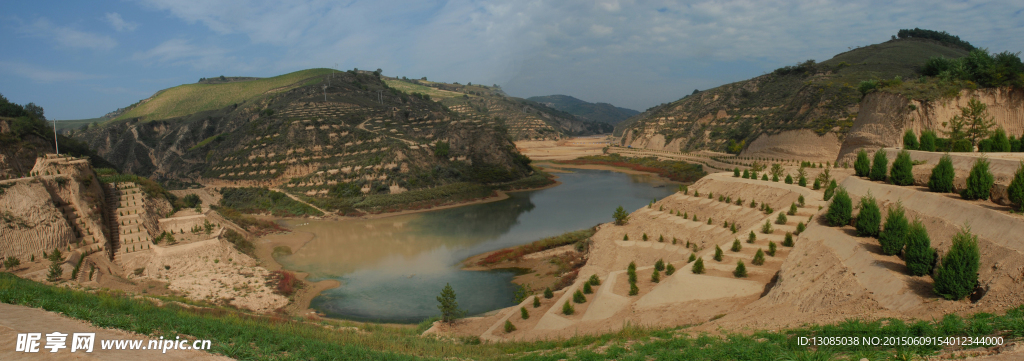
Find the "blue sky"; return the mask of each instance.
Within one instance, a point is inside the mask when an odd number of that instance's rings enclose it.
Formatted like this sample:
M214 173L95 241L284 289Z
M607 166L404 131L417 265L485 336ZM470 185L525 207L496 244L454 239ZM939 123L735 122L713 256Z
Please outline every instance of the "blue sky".
M1024 50L1024 3L1017 1L779 1L618 1L614 0L406 1L334 1L162 0L73 2L40 0L0 2L0 35L4 40L0 60L0 93L16 103L34 102L44 107L49 119L93 118L150 96L158 90L219 75L267 77L313 67L382 69L387 76L404 76L448 82L498 84L510 95L523 97L566 93L591 102L606 102L639 110L677 99L697 89L705 89L748 78L807 59L825 60L852 47L884 42L901 28L942 29L993 52Z

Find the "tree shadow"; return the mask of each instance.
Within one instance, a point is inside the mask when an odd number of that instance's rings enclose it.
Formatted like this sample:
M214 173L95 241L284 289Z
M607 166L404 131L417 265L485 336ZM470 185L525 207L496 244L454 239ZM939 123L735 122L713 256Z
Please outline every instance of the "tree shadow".
M771 279L764 287L763 291L758 298L762 298L768 294L771 290L777 283L779 278L779 275L780 271L776 271L776 272Z
M873 242L860 242L861 246L866 250L874 254L884 256L888 256L883 251L880 244Z
M908 278L906 282L906 286L916 295L923 298L932 298L936 297L933 291L934 286L932 282L929 282L927 278L923 277L912 277Z
M891 271L904 275L909 274L909 270L906 265L901 262L897 262L886 260L876 260L874 263L883 267Z

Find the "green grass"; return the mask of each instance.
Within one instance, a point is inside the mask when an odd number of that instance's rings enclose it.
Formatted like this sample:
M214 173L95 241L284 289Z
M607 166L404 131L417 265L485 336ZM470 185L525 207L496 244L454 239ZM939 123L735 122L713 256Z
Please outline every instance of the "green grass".
M298 71L274 77L249 81L217 84L186 84L160 91L144 103L139 104L111 121L116 121L138 117L145 121L164 119L191 114L202 111L218 109L262 96L269 91L280 88L286 90L304 85L303 82L310 78L329 74L334 70L321 68Z
M948 337L1005 336L1008 342L1024 336L1024 306L1009 309L1004 315L978 314L968 317L949 315L937 320L908 322L892 319L873 321L850 320L833 325L812 325L789 330L717 335L689 333L686 326L656 329L625 325L621 331L595 336L578 336L567 339L529 342L481 343L475 338L439 339L418 336L429 325L401 326L356 323L332 320L315 322L271 316L257 316L221 307L184 307L172 302L158 307L148 298L103 291L87 292L46 285L16 277L8 273L0 273L0 302L40 308L90 322L96 326L130 331L155 337L173 338L182 335L211 340L214 353L240 359L277 360L380 359L394 360L413 359L492 359L551 360L568 359L591 360L640 360L659 359L704 360L756 360L813 359L814 355L828 359L886 359L897 354L931 355L942 348L935 346L917 346L897 347L877 346L810 347L798 345L799 337ZM357 327L361 332L339 331L334 327Z
M414 92L428 95L434 100L439 101L446 98L461 97L466 94L458 92L448 91L438 89L422 85L411 83L406 81L390 79L385 79L384 81L388 86L410 94ZM467 95L470 97L475 97L475 95Z
M491 188L481 184L461 182L439 186L432 188L408 191L398 194L380 194L367 196L353 206L357 208L366 209L374 211L392 211L402 209L414 209L418 207L426 207L489 197L494 192Z
M268 212L276 216L323 216L322 212L308 205L292 199L283 193L269 190L264 188L222 188L220 191L223 196L220 202L220 206L232 208L244 213L263 213Z
M214 141L219 139L223 140L225 135L224 133L209 137L201 141L195 145L189 148L188 151L192 151L201 148Z

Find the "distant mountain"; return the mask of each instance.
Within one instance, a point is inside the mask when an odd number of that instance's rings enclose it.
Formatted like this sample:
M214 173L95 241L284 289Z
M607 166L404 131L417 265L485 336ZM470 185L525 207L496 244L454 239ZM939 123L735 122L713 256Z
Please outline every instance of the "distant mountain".
M598 122L610 124L616 124L632 116L639 114L640 112L635 110L619 107L606 103L591 103L566 95L550 95L548 96L539 96L527 98L528 100L543 104L547 106L576 116L583 119Z

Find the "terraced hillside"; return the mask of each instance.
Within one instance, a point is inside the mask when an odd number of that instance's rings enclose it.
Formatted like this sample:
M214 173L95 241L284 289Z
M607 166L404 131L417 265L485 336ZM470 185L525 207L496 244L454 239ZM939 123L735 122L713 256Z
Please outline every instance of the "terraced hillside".
M149 120L161 114L174 114L172 107L73 133L125 172L173 182L226 186L282 187L291 193L322 198L328 208L345 208L350 202L338 202L342 197L357 202L369 197L444 186L460 188L452 184L509 182L529 175L528 159L519 154L504 132L494 124L464 116L422 96L409 94L389 86L374 73L350 71L315 75L293 81L304 85L215 109L172 118ZM251 81L210 85L204 87L224 87L228 92Z
M609 133L614 129L611 125L575 116L534 101L507 96L497 87L440 83L421 80L405 80L386 78L388 85L410 93L419 93L429 95L432 99L436 99L453 111L467 118L481 123L498 125L506 128L510 136L515 140L559 140L571 136Z
M687 96L679 100L652 108L617 125L616 134L622 134L621 144L627 146L678 151L701 149L738 152L744 149L744 155L757 155L761 151L775 146L770 137L788 136L797 140L781 153L791 149L793 155L810 160L837 156L842 141L858 117L862 95L858 88L861 81L899 77L909 80L920 78L919 69L930 57L939 56L956 58L968 55L966 50L930 40L912 39L894 40L851 50L820 63L810 60L744 81L728 84Z

